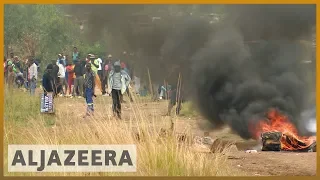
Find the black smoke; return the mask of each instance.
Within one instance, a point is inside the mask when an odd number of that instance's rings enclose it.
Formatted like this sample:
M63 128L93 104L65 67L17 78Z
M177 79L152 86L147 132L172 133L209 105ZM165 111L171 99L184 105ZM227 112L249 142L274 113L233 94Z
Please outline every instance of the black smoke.
M263 119L269 108L276 108L289 116L291 121L298 127L300 134L307 132L304 128L305 122L300 116L301 112L307 107L315 105L311 95L316 92L314 88L315 80L314 75L309 82L306 74L315 71L315 66L308 66L301 63L301 61L310 58L308 50L298 41L302 39L309 41L314 30L315 20L315 5L226 5L225 13L226 17L220 23L210 24L206 19L186 14L178 17L169 15L167 6L127 5L72 5L70 11L76 14L83 14L87 12L90 38L98 39L105 28L111 33L113 38L111 49L118 52L125 50L139 54L134 61L138 70L145 72L147 66L150 70L152 81L156 83L162 83L164 79L171 84L176 84L180 72L183 79L183 90L186 96L191 97L201 112L209 121L212 128L218 128L224 125L228 125L243 138L252 138L250 128ZM146 20L158 15L161 19L157 24ZM139 25L140 21L144 25Z
M264 120L265 115L269 109L274 108L289 116L290 120L295 124L301 134L305 133L304 128L305 123L300 117L301 113L307 105L308 98L313 91L308 88L308 84L306 80L306 73L312 69L306 69L302 62L306 54L305 50L299 41L304 38L311 36L312 28L315 24L315 6L311 5L241 5L229 7L231 10L227 19L219 31L214 33L208 42L206 46L199 51L192 57L191 61L194 62L192 79L195 96L195 100L201 111L211 123L216 128L226 124L228 125L243 138L247 139L252 138L252 129L259 121Z

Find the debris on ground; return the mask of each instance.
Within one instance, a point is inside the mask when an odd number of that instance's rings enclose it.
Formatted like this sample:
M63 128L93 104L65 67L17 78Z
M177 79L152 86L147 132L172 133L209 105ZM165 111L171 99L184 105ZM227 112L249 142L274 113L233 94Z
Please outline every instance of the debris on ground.
M248 151L244 151L247 153L257 153L257 150L246 150Z

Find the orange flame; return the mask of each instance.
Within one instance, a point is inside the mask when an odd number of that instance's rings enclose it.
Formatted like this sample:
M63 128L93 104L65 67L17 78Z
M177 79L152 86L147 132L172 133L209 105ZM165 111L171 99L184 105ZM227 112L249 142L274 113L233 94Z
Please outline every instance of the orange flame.
M307 148L313 143L314 143L316 139L315 136L310 137L306 137L298 136L298 132L295 126L289 121L288 117L282 114L276 110L274 109L273 109L268 112L267 117L269 121L261 121L258 125L258 129L255 134L256 138L260 137L260 134L266 132L280 132L282 133L281 142L281 149L284 150L290 150L288 151L297 150L301 150Z

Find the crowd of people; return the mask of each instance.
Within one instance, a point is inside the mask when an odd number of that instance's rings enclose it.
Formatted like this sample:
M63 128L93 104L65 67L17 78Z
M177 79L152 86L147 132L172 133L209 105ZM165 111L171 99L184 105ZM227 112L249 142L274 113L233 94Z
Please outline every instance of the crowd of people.
M9 58L4 57L4 74L5 80L9 87L15 87L15 86L19 87L19 88L23 86L27 89L31 91L29 92L33 95L35 94L36 84L37 79L38 75L39 66L39 62L37 61L32 57L28 57L25 61L21 61L19 57L14 55L14 53L10 53L10 54Z
M114 115L121 120L121 103L125 102L122 95L127 94L131 102L133 102L129 86L133 79L135 83L135 92L139 94L140 84L140 79L135 76L131 79L130 71L125 62L121 60L113 58L111 54L104 58L94 54L89 54L84 58L80 58L80 54L76 46L73 49L71 60L69 59L68 55L58 54L58 58L47 65L42 77L40 86L45 94L51 93L54 98L56 97L85 98L87 106L87 111L85 117L93 115L94 109L93 97L96 97L95 90L99 89L103 96L111 96L112 98ZM5 70L5 80L9 87L22 86L29 90L30 94L34 96L37 85L38 77L39 63L32 57L27 58L25 61L21 62L19 58L12 53L11 52L9 60L5 58L4 66ZM170 99L164 95L171 91L171 86L160 86L159 91L160 100L161 98ZM169 105L170 109L175 103L175 99L171 98Z
M52 93L53 97L61 97L63 96L72 98L76 97L80 98L84 97L86 100L87 108L87 112L85 117L93 115L94 110L93 97L96 97L95 89L99 89L103 96L111 96L113 101L113 111L118 118L121 118L121 103L125 102L123 99L123 94L127 94L132 103L133 99L129 90L129 86L132 80L129 74L129 69L126 64L118 59L114 59L110 53L104 60L100 57L94 54L89 54L84 58L80 58L80 54L76 46L74 47L71 60L69 60L68 55L58 54L58 58L47 65L42 77L41 84L44 94ZM20 62L19 58L12 53L11 52L9 60L5 58L4 66L5 72L5 80L9 87L21 86L17 84L20 84L30 91L31 96L35 94L35 90L37 86L38 72L39 68L38 65L33 58L28 58L24 63ZM18 83L20 78L21 83Z

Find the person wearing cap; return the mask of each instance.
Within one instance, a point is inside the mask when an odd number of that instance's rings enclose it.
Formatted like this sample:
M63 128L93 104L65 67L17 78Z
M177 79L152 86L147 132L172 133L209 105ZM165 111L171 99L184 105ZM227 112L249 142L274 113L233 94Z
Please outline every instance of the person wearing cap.
M53 67L53 65L51 64L49 64L46 69L43 75L42 80L42 86L44 93L45 94L49 92L49 93L54 92L53 81L52 73Z
M113 112L115 116L116 114L118 118L121 119L121 101L123 93L125 93L128 86L129 86L131 79L129 75L123 70L121 70L121 66L119 61L116 61L114 64L114 69L112 70L111 71L108 78L110 88L109 91L111 91L112 98L113 102Z
M94 89L95 91L95 77L96 77L92 70L91 63L87 63L85 68L86 70L86 72L84 76L84 96L86 100L87 107L87 111L85 116L84 117L84 118L88 116L93 115L94 110L93 97L94 95L95 97Z

